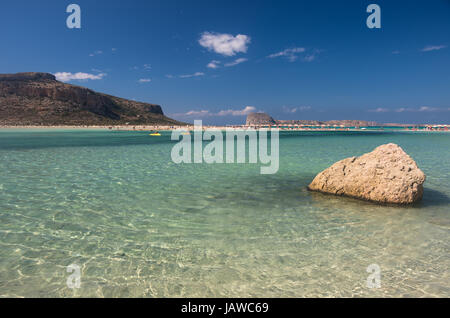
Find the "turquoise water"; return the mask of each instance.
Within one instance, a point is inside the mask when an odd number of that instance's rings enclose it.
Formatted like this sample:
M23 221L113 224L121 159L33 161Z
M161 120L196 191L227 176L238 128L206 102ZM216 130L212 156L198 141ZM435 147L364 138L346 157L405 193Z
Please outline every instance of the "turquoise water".
M317 296L338 297L416 296L421 297L450 296L450 186L450 134L433 132L280 132L280 169L276 175L260 175L259 164L173 164L170 158L171 147L170 132L160 137L150 137L144 132L38 130L33 131L1 130L0 135L0 297L292 297ZM389 142L397 143L414 158L427 177L423 203L410 207L381 206L356 200L308 192L306 186L317 173L340 159L369 152L377 146ZM69 289L65 283L69 275L66 270L71 263L81 266L81 289ZM367 266L378 264L381 270L381 288L366 288Z

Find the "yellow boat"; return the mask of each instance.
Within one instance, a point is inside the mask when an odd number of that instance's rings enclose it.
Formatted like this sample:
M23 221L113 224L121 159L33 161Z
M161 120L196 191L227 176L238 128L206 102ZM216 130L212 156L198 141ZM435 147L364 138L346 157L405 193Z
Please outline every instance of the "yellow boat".
M151 136L161 136L161 134L157 132L155 133L148 134Z

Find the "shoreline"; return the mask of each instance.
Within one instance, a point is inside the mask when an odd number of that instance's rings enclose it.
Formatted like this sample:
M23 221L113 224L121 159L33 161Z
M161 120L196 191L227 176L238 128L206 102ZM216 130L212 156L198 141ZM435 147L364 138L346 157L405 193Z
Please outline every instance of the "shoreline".
M162 131L185 130L194 131L194 125L180 126L152 125L83 125L56 125L52 126L42 125L18 125L14 126L6 125L0 125L0 130L53 130L96 130L119 131ZM292 127L286 126L279 127L273 126L270 128L279 128L280 131L360 131L383 131L387 130L404 131L430 131L449 132L450 125L422 125L415 128L407 127L380 126L372 127L346 127L338 126L334 127L300 126L296 126ZM207 126L203 125L201 129L226 130L240 130L268 128L268 126L248 126L244 125L222 126Z

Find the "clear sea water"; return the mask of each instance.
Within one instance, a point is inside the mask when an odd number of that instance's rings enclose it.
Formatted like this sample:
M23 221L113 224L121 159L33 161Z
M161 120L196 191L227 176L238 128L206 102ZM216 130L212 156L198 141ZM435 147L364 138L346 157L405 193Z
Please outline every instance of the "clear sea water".
M316 297L379 297L421 297L450 296L450 134L433 132L283 132L280 136L280 169L276 175L261 175L258 164L173 164L169 154L173 145L168 131L161 137L151 137L145 132L45 130L1 130L0 135L0 297ZM414 158L427 177L423 202L411 207L381 206L357 200L308 192L306 187L316 174L340 159L369 152L377 146L389 142L397 143ZM69 289L66 284L70 263L81 267L81 289ZM367 288L366 283L369 274L366 270L373 263L381 268L381 288Z

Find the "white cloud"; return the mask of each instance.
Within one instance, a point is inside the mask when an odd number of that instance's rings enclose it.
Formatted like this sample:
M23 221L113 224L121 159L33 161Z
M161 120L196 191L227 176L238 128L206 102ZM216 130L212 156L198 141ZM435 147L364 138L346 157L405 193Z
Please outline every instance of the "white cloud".
M207 66L208 68L215 69L219 68L219 64L222 62L215 60L211 61Z
M296 48L291 48L275 53L271 54L266 58L274 58L283 57L287 59L291 62L295 62L299 57L299 55L303 53L305 54L307 53L301 60L304 62L311 62L315 60L317 55L322 52L324 51L320 49L315 49L307 50L306 48L300 47L294 47Z
M93 53L89 54L89 56L93 57L94 56L103 54L103 51L99 50L98 50Z
M284 106L283 107L283 112L288 113L296 113L298 111L307 111L312 109L312 107L310 106L302 106L291 108Z
M234 66L245 62L249 60L246 58L239 58L234 61L229 63L226 63L225 66L228 67Z
M297 108L290 108L283 106L283 112L288 113L295 113L297 112Z
M177 117L195 117L199 118L202 117L206 117L213 116L213 112L212 114L209 110L191 110L185 113L175 113L170 116Z
M239 53L246 53L248 49L248 46L251 40L249 36L241 34L234 36L230 34L213 33L209 32L204 32L199 40L199 44L203 47L222 55L227 56L233 56Z
M211 113L207 110L202 110L198 111L190 111L184 114L184 115L189 116L198 116L203 117L211 115Z
M151 64L143 64L142 69L145 70L149 71L149 70L153 69L152 68ZM134 66L129 69L131 70L140 70L141 68L140 66Z
M438 108L431 107L425 106L423 106L419 108L418 111L421 112L425 112L432 111L430 112L436 111L440 111L440 109Z
M140 78L138 82L141 83L146 83L151 82L151 79L145 78L141 79Z
M67 82L73 80L100 80L107 75L105 73L93 74L78 72L79 73L62 72L58 72L54 74L56 78L58 81Z
M171 116L190 117L194 117L192 116L201 117L222 116L244 116L256 111L256 108L252 106L246 106L244 109L240 110L236 110L230 109L226 110L222 110L216 113L211 112L208 110L192 110L185 113L182 113L174 114Z
M303 61L307 62L311 62L315 60L316 56L317 55L312 54L305 56L303 59Z
M433 107L423 106L419 108L399 108L394 111L399 112L432 112L441 111L445 111L445 109L441 109Z
M205 74L202 72L195 72L197 73L189 74L185 74L176 76L169 74L165 75L165 77L170 79L177 78L188 78L204 76Z
M246 58L238 58L231 62L227 63L226 62L223 66L227 67L231 67L245 62L249 60ZM208 68L215 69L219 68L222 62L217 60L213 60L208 64L207 65Z
M198 72L191 74L179 75L179 78L187 78L196 77L202 76L206 75L202 72Z
M240 110L233 110L231 109L227 110L223 110L217 113L217 116L243 116L247 115L252 112L256 112L256 108L252 106L246 106L244 109Z
M433 46L427 46L420 50L423 52L426 52L438 50L443 49L447 47L446 45L437 45Z
M370 112L382 113L387 112L395 112L399 113L406 112L442 112L449 111L450 109L432 107L426 106L421 106L423 107L415 108L405 108L405 107L393 109L381 108L382 107L379 108L368 110Z
M369 110L369 112L374 112L378 113L389 112L390 110L388 109L379 107L379 108Z
M268 56L268 58L286 57L289 61L294 62L296 59L297 61L298 55L299 53L303 53L307 50L305 48L301 47L298 47L294 48L286 49L280 52L274 53Z

